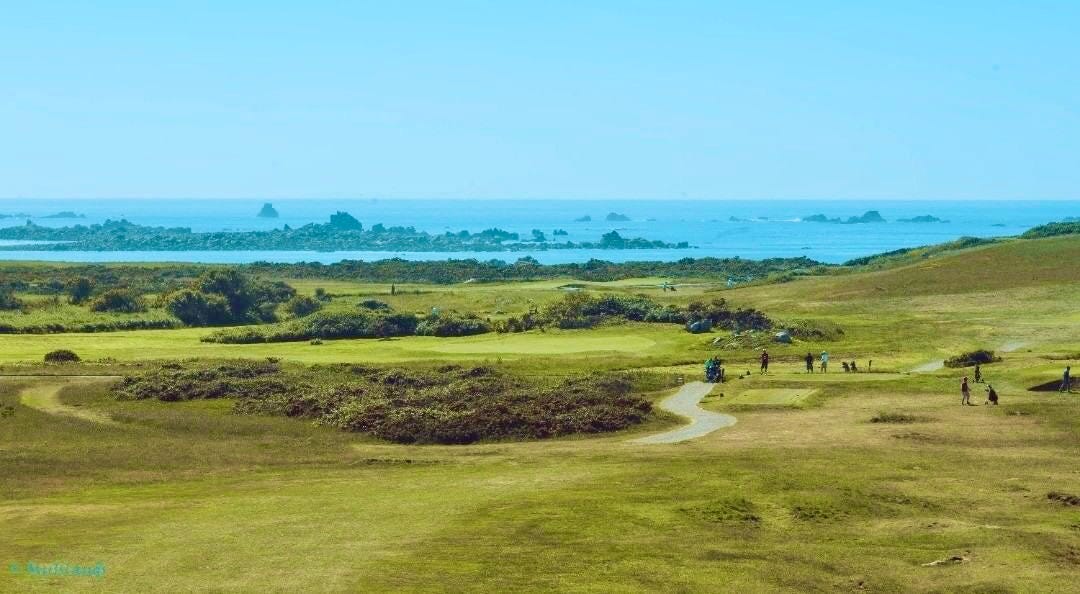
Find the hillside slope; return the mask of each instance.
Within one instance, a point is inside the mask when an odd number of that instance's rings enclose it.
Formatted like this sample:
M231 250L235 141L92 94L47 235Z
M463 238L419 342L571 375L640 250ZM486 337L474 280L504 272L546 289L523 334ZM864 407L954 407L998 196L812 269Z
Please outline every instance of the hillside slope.
M1080 236L1068 236L1043 239L1011 241L934 256L914 264L881 271L859 272L829 277L808 279L779 286L753 287L739 290L740 297L760 296L769 302L778 298L804 299L816 301L959 294L1080 283Z

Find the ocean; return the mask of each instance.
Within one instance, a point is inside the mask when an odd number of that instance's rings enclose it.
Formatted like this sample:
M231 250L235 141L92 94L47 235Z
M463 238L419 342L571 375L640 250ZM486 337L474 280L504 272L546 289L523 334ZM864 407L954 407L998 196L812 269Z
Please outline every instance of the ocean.
M271 201L281 217L267 220L256 216L265 200L145 199L49 200L0 199L0 214L29 215L34 224L51 226L86 225L122 218L143 225L190 228L194 231L262 230L327 221L330 213L348 211L365 225L408 226L433 233L466 230L476 232L495 227L527 236L536 228L550 236L556 228L569 233L559 240L596 241L607 231L616 230L623 236L670 242L688 241L693 249L619 250L532 250L516 252L491 252L251 251L117 252L6 250L0 242L0 260L38 260L88 262L190 262L223 263L316 261L330 264L344 259L375 260L395 257L413 260L475 259L512 261L528 255L544 263L584 262L592 258L618 262L637 260L675 260L688 257L737 257L751 259L805 256L822 262L839 263L854 258L902 248L945 242L964 236L992 237L1016 235L1039 224L1080 216L1080 201L832 201L810 200L755 201L649 200L480 200L296 199ZM844 219L875 209L886 219L886 223L842 224L807 222L804 218L817 214ZM949 222L938 223L901 223L898 219L930 215ZM25 225L27 216L0 218L0 226ZM42 218L63 211L85 214L85 219ZM605 221L611 211L627 216L627 221ZM578 221L588 215L592 221Z

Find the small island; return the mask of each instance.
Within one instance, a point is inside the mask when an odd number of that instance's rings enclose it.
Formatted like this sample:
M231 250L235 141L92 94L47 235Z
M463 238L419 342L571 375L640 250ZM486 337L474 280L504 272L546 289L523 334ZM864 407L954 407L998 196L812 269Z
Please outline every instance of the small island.
M566 231L562 229L555 229L552 234L554 236L566 236L570 234Z
M613 212L611 212L606 215L605 220L609 222L624 222L632 220L630 217L624 214Z
M590 222L592 221L592 217L590 215L586 215L573 220L575 221L573 222Z
M544 233L536 229L526 241L516 233L496 228L487 229L477 233L466 230L436 234L420 231L412 227L373 225L368 229L349 213L339 211L330 216L327 223L258 231L228 231L196 232L184 227L167 228L138 225L125 220L115 221L109 220L102 224L68 226L55 228L40 226L30 222L26 225L0 229L0 239L57 242L45 245L23 246L4 246L7 250L34 249L56 251L166 251L297 250L330 251L346 250L440 252L482 251L488 252L560 249L685 249L690 247L687 242L672 243L641 238L626 238L614 231L604 234L598 241L548 242Z
M838 224L852 224L883 223L887 221L875 210L871 210L858 217L852 216L845 220L838 218L830 218L823 214L817 214L801 218L805 222L823 223Z
M270 202L264 203L261 209L256 216L260 218L279 218L279 213Z
M51 219L76 219L74 218L82 219L86 218L85 214L81 214L70 211L62 211L52 214L43 216L42 218Z
M914 217L897 219L897 222L904 223L946 223L950 222L931 215L921 215Z
M30 218L31 215L24 213L16 213L12 214L0 213L0 219L15 218Z

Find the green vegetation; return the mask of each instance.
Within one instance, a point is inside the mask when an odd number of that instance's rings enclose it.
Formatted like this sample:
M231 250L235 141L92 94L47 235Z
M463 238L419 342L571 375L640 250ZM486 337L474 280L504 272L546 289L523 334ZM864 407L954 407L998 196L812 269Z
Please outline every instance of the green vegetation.
M96 312L138 313L146 311L146 306L141 296L127 289L111 289L104 292L95 299L90 305L90 310Z
M43 360L46 363L58 364L73 363L78 363L81 359L76 353L70 350L63 349L59 349L45 354Z
M11 289L5 288L0 288L0 310L21 310L24 304L14 293Z
M1021 235L1022 238L1029 239L1041 238L1068 235L1073 235L1080 234L1080 221L1074 220L1068 220L1061 222L1055 222L1037 226L1027 231Z
M456 233L432 234L409 227L386 227L379 223L366 231L361 222L348 213L339 211L331 216L326 224L310 224L294 229L287 226L269 231L240 231L194 232L189 228L173 228L142 226L123 220L90 225L78 225L58 228L38 226L30 222L21 226L0 228L0 239L59 242L26 246L5 246L15 250L29 248L58 251L83 250L121 251L136 250L363 250L445 252L464 251L510 251L522 249L624 249L689 248L686 242L673 243L639 238L627 239L612 231L595 242L546 242L535 238L530 242L522 242L517 234L491 228L475 234L465 230ZM275 216L264 209L258 216Z
M415 315L388 311L359 310L351 312L320 312L301 318L279 323L260 326L249 326L220 330L203 337L202 341L228 344L241 344L304 341L315 339L370 338L385 338L415 334L419 322Z
M817 214L804 217L801 219L805 222L840 224L853 224L882 223L886 222L877 210L871 210L858 217L852 216L845 220L838 218L830 218L823 214Z
M320 312L282 324L335 312L388 313L471 312L493 324L536 314L570 294L641 305L639 298L683 312L723 296L730 312L749 307L766 312L776 328L808 328L792 345L769 342L770 374L756 374L758 352L745 345L722 351L712 343L730 332L693 336L674 324L638 322L611 315L590 329L536 328L527 332L465 336L243 344L201 343L210 330L193 328L83 334L4 336L0 343L3 373L26 375L0 379L0 513L4 520L0 558L106 564L106 577L96 581L0 575L1 591L627 591L1072 591L1080 544L1080 480L1074 468L1080 442L1080 398L1027 388L1059 379L1080 348L1080 237L1063 236L1036 240L1009 240L797 278L787 283L726 287L727 274L679 276L675 293L661 288L668 275L600 282L571 277L464 284L387 280L335 271L333 278L241 267L244 275L288 283L302 296L321 288L331 297ZM632 401L658 401L682 381L699 378L703 359L721 354L730 381L714 388L700 406L737 416L737 424L684 444L640 445L629 440L673 427L682 421L653 411L619 432L589 433L594 420L626 419L622 414L566 413L573 435L536 440L564 404L539 398L576 389L555 387L584 378L634 377ZM46 286L48 279L87 275L99 290L110 288L91 268L33 264L9 279L34 285L9 285L28 310L70 316L92 313ZM1002 399L999 406L957 407L959 369L912 370L961 352L1009 346L1009 354L983 371ZM153 316L158 297L185 288L207 268L169 277L184 268L153 267L129 284L151 308L142 314L93 313L104 318ZM804 373L801 357L827 349L836 363L858 359L861 373ZM117 378L59 377L68 374L132 376L148 397L117 400ZM77 351L84 361L61 366L41 365L43 354L61 348ZM279 371L244 378L242 368L275 364ZM477 426L492 431L471 444L432 444L471 438ZM426 382L463 382L470 388L441 390ZM173 402L157 398L177 385L186 387ZM446 273L432 266L407 269L419 276ZM461 377L479 367L495 378ZM4 321L31 314L0 311ZM488 392L486 381L512 387Z
M870 419L872 423L909 424L924 421L923 417L906 413L888 412L880 412Z
M416 335L423 336L456 337L483 334L492 331L491 324L474 313L463 314L453 311L448 312L439 312L428 316L416 326Z
M94 289L94 284L91 279L84 277L77 277L68 281L67 288L70 303L75 304L80 304L86 302L92 294Z
M424 370L352 366L315 372L282 369L275 361L251 362L238 361L207 367L187 367L173 362L136 376L128 376L114 389L118 399L155 399L167 402L221 398L235 399L234 409L241 414L269 414L316 419L319 423L345 430L370 434L393 442L461 444L500 438L547 438L574 434L615 431L643 421L652 407L647 400L632 395L630 379L618 376L574 377L546 384L506 374L488 366L445 366Z
M304 295L296 295L286 302L283 307L287 312L296 317L303 317L319 311L324 306L324 301L317 298Z
M1001 357L995 356L994 351L982 349L968 352L967 352L945 359L944 366L951 368L971 367L977 365L983 365L1002 361Z
M170 313L187 325L201 326L256 322L270 322L276 319L275 310L278 304L294 298L296 294L292 287L281 281L271 282L253 279L235 270L212 270L193 282L189 288L178 291L166 297L166 307Z

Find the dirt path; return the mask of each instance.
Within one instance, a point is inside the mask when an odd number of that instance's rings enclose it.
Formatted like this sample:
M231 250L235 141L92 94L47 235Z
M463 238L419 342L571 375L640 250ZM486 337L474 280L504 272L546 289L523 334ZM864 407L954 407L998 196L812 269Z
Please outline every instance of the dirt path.
M97 411L63 404L58 397L62 389L71 385L86 384L103 381L100 376L79 376L51 377L41 376L43 380L21 390L19 396L22 405L48 414L71 417L90 422L109 425L117 425L116 421L104 414Z
M674 395L664 400L659 404L660 408L690 419L690 423L682 427L666 432L631 440L630 443L643 444L676 443L700 437L719 429L736 424L736 418L729 415L704 410L697 405L712 389L715 385L702 382L691 382L686 384Z

